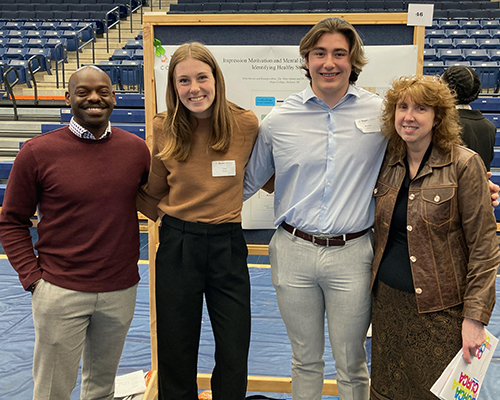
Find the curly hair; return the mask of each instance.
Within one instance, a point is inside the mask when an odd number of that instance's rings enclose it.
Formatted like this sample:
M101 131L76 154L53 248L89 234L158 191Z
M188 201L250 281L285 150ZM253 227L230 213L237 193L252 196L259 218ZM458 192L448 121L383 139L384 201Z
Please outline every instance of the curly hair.
M407 77L401 77L394 80L391 87L386 93L383 105L382 120L382 132L389 140L389 149L402 157L406 154L406 144L396 131L395 124L395 120L396 106L403 101L412 100L414 103L433 108L435 113L435 123L433 127L432 138L433 146L448 153L455 144L463 144L459 135L461 130L458 112L455 107L455 98L446 84L442 83L435 77L419 75Z
M311 81L311 76L309 71L305 64L305 60L307 60L309 53L314 47L324 33L339 33L343 35L349 44L349 53L352 70L348 81L352 84L356 82L363 68L368 62L363 49L363 43L359 35L353 26L343 19L336 17L330 17L322 20L312 27L306 35L301 39L299 47L300 54L303 60L301 68L306 71L306 77Z
M477 99L481 91L481 83L477 72L472 68L464 66L451 66L445 70L441 77L441 78L449 87L454 94L457 100L457 104L468 104Z
M196 118L191 118L191 113L181 102L177 92L175 80L175 69L179 63L190 58L201 61L210 67L215 81L215 96L211 118L212 124L212 130L209 142L210 147L214 150L226 153L230 145L233 129L236 123L233 115L234 111L244 110L226 99L225 81L221 70L214 56L203 44L196 42L191 42L180 45L171 57L168 70L166 98L167 111L160 114L164 116L164 133L166 137L165 148L156 156L162 160L173 159L180 161L187 161L191 151L191 138L197 126Z

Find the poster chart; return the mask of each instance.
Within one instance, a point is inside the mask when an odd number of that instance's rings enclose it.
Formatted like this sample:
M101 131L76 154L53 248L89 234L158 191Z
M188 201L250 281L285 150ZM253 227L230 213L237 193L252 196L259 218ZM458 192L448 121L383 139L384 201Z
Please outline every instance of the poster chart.
M217 59L225 78L227 98L244 108L252 110L261 121L273 107L278 106L291 94L302 91L309 83L301 67L301 59L298 46L207 46ZM416 73L417 57L417 45L401 45L399 46L365 46L365 52L369 62L360 75L357 86L383 96L393 79L402 75L411 75ZM243 204L242 223L244 229L274 229L274 197L261 190ZM166 52L160 57L155 57L155 72L157 112L166 111L166 92L168 63L177 46L163 46Z

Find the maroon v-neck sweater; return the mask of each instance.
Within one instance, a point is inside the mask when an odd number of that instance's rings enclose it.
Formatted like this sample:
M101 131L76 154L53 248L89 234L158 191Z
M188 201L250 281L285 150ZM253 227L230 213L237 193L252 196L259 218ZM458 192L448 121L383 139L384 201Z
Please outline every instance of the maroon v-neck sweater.
M139 234L136 207L136 198L140 185L146 181L150 162L149 150L143 140L128 132L113 127L110 137L97 141L82 139L73 134L67 126L26 141L15 160L8 182L0 219L0 239L11 264L17 272L24 288L41 278L55 285L68 289L87 292L101 292L125 289L138 282ZM30 219L36 210L40 220L37 228L39 239L35 246L39 257L34 254L29 229L32 225Z

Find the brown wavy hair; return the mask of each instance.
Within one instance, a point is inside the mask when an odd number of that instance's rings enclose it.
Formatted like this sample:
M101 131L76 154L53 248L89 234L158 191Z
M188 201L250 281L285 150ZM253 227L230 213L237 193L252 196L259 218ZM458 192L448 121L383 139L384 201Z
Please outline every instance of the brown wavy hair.
M198 42L191 42L181 45L172 56L169 64L167 81L166 100L167 111L160 114L164 117L164 133L166 137L165 148L156 156L162 160L173 159L180 161L186 161L191 153L191 138L197 126L197 118L192 118L191 113L182 103L179 98L176 87L174 74L176 66L181 62L190 58L200 61L210 66L215 80L215 96L211 118L211 132L208 145L214 150L226 153L229 148L235 123L233 111L244 111L240 107L226 99L225 81L221 70L213 54L202 44Z
M349 44L349 53L352 70L348 81L352 84L356 82L363 68L368 62L363 49L363 43L359 35L353 26L343 19L336 17L330 17L322 20L312 27L306 35L302 39L299 46L300 54L303 60L301 68L306 71L306 77L311 81L311 76L309 70L305 64L305 60L307 60L309 53L314 47L322 35L326 33L339 33L343 35Z
M386 93L383 105L382 122L382 132L389 140L389 149L395 152L399 156L403 157L406 153L406 145L395 129L395 119L396 107L400 102L410 99L417 104L433 108L435 113L435 123L433 127L432 138L433 146L446 152L450 151L454 144L463 144L460 135L461 128L459 124L459 114L455 107L455 98L446 84L439 81L436 77L420 75L406 77L401 77L393 81L391 87Z

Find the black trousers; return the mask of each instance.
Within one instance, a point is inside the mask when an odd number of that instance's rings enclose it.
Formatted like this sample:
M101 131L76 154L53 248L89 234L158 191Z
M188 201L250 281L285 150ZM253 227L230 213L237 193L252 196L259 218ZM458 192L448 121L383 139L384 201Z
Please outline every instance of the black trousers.
M204 294L215 340L215 364L211 381L213 400L241 400L245 399L247 380L247 363L250 338L250 287L247 263L247 249L240 223L214 224L194 223L180 220L166 215L162 220L160 232L160 244L156 257L156 290L159 388L159 400L198 400L197 365Z

